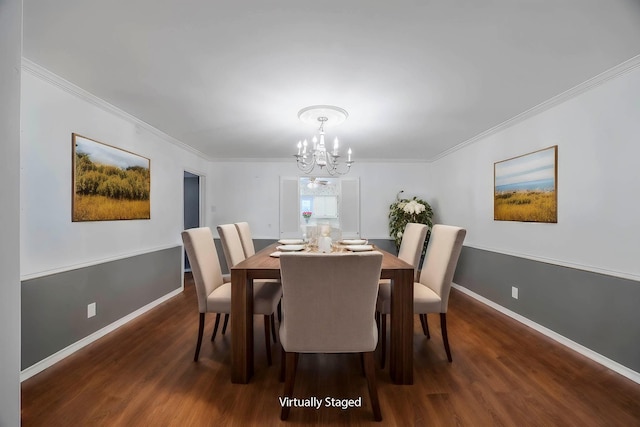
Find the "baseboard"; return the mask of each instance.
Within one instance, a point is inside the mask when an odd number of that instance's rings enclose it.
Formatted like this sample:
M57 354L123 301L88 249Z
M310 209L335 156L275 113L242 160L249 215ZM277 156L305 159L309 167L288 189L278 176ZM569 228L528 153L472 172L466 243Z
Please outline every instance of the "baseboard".
M24 381L52 366L67 357L100 338L122 326L155 307L173 297L179 294L183 291L183 287L181 287L148 304L120 319L61 350L25 369L20 374L20 382Z
M504 314L525 325L592 360L631 380L640 385L640 373L632 370L588 348L565 337L545 327L534 322L529 319L506 308L464 287L454 283L453 288Z

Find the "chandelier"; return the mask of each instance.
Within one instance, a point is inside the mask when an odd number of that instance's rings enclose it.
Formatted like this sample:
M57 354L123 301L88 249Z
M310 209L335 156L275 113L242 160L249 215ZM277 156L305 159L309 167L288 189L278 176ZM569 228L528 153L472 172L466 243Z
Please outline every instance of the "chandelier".
M315 124L319 122L318 136L314 135L310 145L306 139L297 143L297 154L295 154L297 165L300 170L308 174L312 172L316 166L322 171L326 171L330 175L343 175L349 172L351 165L353 164L351 147L347 152L347 159L344 163L345 166L339 163L339 142L337 136L334 140L332 149L328 151L325 141L325 126L335 126L345 121L349 114L345 110L338 107L325 105L316 105L301 109L298 114L299 119L304 123Z

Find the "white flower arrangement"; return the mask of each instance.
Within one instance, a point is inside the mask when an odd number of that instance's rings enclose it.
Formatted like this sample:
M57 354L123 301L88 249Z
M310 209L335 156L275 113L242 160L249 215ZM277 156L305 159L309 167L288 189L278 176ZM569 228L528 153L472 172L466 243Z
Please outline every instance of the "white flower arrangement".
M417 223L426 224L431 230L433 212L430 206L426 201L414 197L411 199L397 199L394 203L390 205L389 222L390 237L394 239L397 248L399 249L402 239L403 232L407 223ZM429 232L428 232L423 251L424 254L429 237Z
M426 210L426 208L425 204L421 203L414 199L414 200L409 201L408 203L404 203L404 205L402 208L403 211L408 214L418 214Z

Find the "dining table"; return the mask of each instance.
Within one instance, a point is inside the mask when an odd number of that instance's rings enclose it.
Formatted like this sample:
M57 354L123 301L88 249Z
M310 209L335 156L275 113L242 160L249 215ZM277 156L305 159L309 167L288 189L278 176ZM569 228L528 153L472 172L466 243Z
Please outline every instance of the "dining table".
M280 259L270 255L277 250L277 242L259 251L231 268L231 319L233 330L231 336L231 383L245 384L249 382L254 372L253 290L253 281L263 279L280 279ZM414 271L413 266L390 253L374 246L373 250L383 253L381 272L381 279L391 279L391 295L389 357L390 377L395 384L413 384L413 289Z

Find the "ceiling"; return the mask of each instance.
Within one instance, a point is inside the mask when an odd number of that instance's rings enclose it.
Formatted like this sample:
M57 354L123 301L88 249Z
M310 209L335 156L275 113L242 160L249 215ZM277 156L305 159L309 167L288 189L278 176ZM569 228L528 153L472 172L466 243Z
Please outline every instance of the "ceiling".
M342 146L351 146L356 160L428 160L623 62L640 54L640 0L353 0L309 2L298 0L253 1L173 0L24 0L24 57L214 159L270 159L291 157L298 139L310 137L316 129L297 121L298 110L313 104L334 104L347 110L350 118L338 127L327 129L327 137L340 136Z

